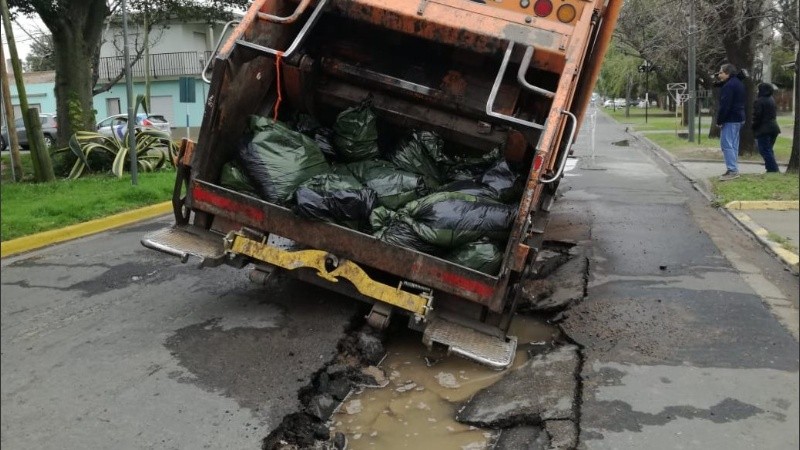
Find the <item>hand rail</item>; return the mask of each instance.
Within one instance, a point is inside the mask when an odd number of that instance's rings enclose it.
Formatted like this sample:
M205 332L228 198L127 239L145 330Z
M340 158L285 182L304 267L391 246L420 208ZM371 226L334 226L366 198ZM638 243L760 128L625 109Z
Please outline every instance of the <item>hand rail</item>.
M214 50L209 57L201 73L201 77L208 85L211 82L206 75L210 67L211 63L215 57L218 52L220 46L225 38L225 34L230 26L233 24L237 25L241 22L237 21L228 21L224 26Z
M534 47L528 46L521 61L517 76L518 81L526 90L543 95L549 98L555 98L555 93L528 83L525 77L534 53ZM509 45L513 47L513 42Z
M549 184L558 179L562 174L567 162L570 148L572 146L577 128L577 117L572 113L565 110L561 110L560 113L566 115L573 120L573 125L566 145L563 150L562 156L562 160L555 175L548 179L539 178L539 182L543 184Z
M235 44L240 45L257 50L276 56L281 53L284 58L289 56L301 45L311 27L315 24L319 17L323 8L326 4L328 0L319 0L315 8L308 19L295 38L289 48L282 52L278 50L263 46L239 39Z
M297 7L293 13L289 16L278 16L260 12L257 13L257 17L260 19L269 21L275 23L285 24L289 24L295 22L305 11L311 0L302 0Z
M499 70L487 101L486 108L486 114L491 117L498 118L511 123L541 130L545 129L543 125L532 121L528 121L511 116L495 112L493 108L495 100L509 61L514 44L513 42L510 42L507 48Z

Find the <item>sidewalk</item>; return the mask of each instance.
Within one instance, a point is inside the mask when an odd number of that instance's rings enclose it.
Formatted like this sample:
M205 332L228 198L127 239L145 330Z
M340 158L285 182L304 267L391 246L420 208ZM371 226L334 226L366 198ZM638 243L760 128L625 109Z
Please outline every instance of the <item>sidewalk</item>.
M747 230L768 250L784 262L795 274L800 271L800 256L798 252L800 237L800 220L798 208L799 202L783 202L761 201L757 202L733 202L723 207L728 214ZM632 133L632 135L655 150L675 167L687 178L692 181L695 187L710 201L714 201L709 179L721 175L725 170L723 161L693 160L679 160L639 133ZM740 174L757 174L765 172L763 163L739 162ZM781 173L785 171L786 165L780 164Z

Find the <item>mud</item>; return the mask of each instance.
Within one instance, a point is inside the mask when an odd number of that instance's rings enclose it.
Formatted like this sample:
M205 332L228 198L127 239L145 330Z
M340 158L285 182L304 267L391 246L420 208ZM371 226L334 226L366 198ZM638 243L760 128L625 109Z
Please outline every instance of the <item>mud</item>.
M577 441L578 403L580 358L578 348L565 338L560 329L550 323L553 312L564 308L547 308L546 314L530 309L524 310L534 315L517 314L508 333L517 336L519 342L514 364L507 371L495 371L462 358L428 350L420 343L420 335L394 323L385 336L358 322L339 343L337 356L322 367L298 393L301 411L285 417L281 425L263 440L263 449L392 449L452 448L469 450L527 448L573 448ZM573 288L563 307L580 300L585 292L585 253L570 242L554 242L549 244L534 268L534 281L550 288L549 297L562 288L547 280L559 271L570 270ZM469 407L497 420L465 420ZM505 408L508 403L519 403L523 408ZM522 402L510 402L522 397Z

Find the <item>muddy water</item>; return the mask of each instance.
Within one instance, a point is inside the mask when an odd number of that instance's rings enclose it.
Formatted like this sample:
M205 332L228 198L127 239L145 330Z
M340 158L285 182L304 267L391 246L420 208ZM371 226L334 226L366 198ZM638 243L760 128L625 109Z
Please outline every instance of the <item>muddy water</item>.
M366 388L350 395L332 418L333 430L345 433L348 440L348 449L423 449L430 448L476 450L488 448L495 438L494 432L458 423L454 419L457 407L478 391L496 382L504 372L495 371L455 356L426 361L427 349L421 344L419 333L404 333L387 344L387 355L381 366L389 381L384 388ZM557 328L526 316L516 316L508 333L517 336L519 344L514 367L527 361L527 349L555 339L560 333Z

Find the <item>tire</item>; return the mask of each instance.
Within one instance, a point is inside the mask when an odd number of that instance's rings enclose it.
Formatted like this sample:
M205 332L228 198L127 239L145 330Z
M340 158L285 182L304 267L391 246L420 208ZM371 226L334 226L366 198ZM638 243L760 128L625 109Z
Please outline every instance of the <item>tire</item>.
M48 147L48 149L54 145L55 141L52 136L45 134L44 137L44 142L47 149Z

